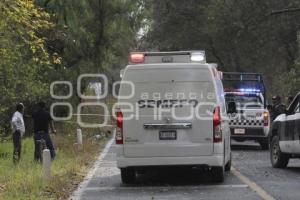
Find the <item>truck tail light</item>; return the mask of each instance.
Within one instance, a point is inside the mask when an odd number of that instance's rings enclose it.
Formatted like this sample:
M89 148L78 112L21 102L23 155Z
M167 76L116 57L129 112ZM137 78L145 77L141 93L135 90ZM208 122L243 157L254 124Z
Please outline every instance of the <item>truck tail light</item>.
M269 124L269 112L265 111L263 114L264 124L264 126L268 126Z
M219 106L215 108L213 115L213 142L216 143L222 142L222 138L221 121L221 113L220 108Z
M145 55L142 53L131 53L129 57L129 62L134 64L143 63L144 63L145 59Z
M116 144L123 144L123 115L121 111L117 111L119 112L116 112L116 118L117 116L116 123L116 134L115 136Z

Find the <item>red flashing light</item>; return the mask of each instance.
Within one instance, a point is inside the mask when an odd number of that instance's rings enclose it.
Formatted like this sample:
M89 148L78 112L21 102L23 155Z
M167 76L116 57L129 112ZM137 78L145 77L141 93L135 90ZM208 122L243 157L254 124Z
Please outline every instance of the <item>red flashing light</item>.
M131 53L129 59L130 63L138 64L139 63L143 63L145 60L145 55L142 53Z
M225 89L224 92L225 92L236 95L241 96L243 96L247 93L241 92L239 90L235 90Z
M224 92L234 92L238 90L231 88L224 88Z

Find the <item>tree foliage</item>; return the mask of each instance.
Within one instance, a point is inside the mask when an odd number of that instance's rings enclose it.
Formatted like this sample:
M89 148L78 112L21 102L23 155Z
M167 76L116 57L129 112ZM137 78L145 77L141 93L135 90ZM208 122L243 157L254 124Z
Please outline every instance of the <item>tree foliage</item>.
M56 25L49 37L47 44L49 51L59 55L63 58L60 67L64 67L73 73L76 78L80 73L105 72L109 72L115 68L120 68L120 64L124 64L125 60L129 51L136 46L137 39L136 35L141 26L143 15L143 0L113 0L109 1L101 0L79 0L75 2L70 0L39 0L38 4L44 7L48 12L53 14L53 19ZM69 72L67 77L70 78Z
M0 88L1 93L0 106L0 127L8 126L14 104L20 101L25 102L26 109L31 111L31 106L38 98L50 102L49 86L52 81L57 80L72 81L75 89L78 75L85 73L106 73L111 81L119 76L119 70L127 61L127 55L129 51L137 46L137 33L142 25L144 4L144 0L79 0L75 2L71 0L2 0L0 4L0 79L1 83ZM74 103L80 99L70 100ZM83 91L87 85L83 84Z
M0 123L8 126L7 121L11 116L10 112L16 102L21 101L27 101L37 96L44 96L47 90L47 82L45 78L51 69L51 59L45 45L45 38L41 37L41 32L48 30L52 25L49 19L49 15L45 12L34 5L33 1L28 1L17 0L13 1L0 1L0 59L0 82L1 80L0 89L1 93L0 104Z
M274 74L279 74L290 71L294 65L298 56L297 33L300 29L300 12L294 9L294 12L279 12L275 13L276 10L282 10L287 8L300 8L300 2L295 0L267 0L263 1L257 0L242 1L238 0L189 0L185 1L175 0L162 0L164 1L152 0L152 25L147 38L150 48L161 50L176 50L203 49L207 51L209 61L218 63L221 70L227 71L248 72L257 72L264 73L270 87L271 92L277 92L278 88L273 87L278 81Z
M119 71L127 62L128 52L132 50L178 50L201 49L206 50L209 62L217 62L223 71L236 71L259 72L264 73L267 79L269 88L272 92L295 93L299 87L299 47L297 43L297 34L300 30L300 0L250 0L246 1L234 0L134 0L68 0L1 0L0 5L0 96L0 128L7 127L15 103L20 101L25 102L25 106L30 110L33 103L38 99L50 101L49 88L50 83L55 80L73 81L75 89L77 77L84 73L105 73L111 82L119 78ZM74 103L81 99L76 97L70 101ZM82 84L83 91L88 84Z

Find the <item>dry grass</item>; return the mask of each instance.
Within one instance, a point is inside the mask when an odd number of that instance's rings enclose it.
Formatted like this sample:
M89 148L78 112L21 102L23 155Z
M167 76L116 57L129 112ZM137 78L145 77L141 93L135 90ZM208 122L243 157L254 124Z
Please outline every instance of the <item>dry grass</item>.
M33 200L40 199L66 199L77 186L79 182L83 179L89 168L93 163L97 155L107 141L107 138L97 141L90 138L91 134L86 135L84 141L83 148L80 152L74 147L75 137L76 139L75 133L70 133L68 127L64 126L64 129L60 129L59 133L55 136L52 136L57 150L57 156L52 165L52 177L50 181L44 181L42 178L42 173L41 164L37 163L33 161L33 155L34 147L32 138L27 138L23 140L23 144L22 159L18 165L13 165L11 156L12 146L11 140L0 144L0 154L7 156L0 156L0 199L6 200L27 199Z

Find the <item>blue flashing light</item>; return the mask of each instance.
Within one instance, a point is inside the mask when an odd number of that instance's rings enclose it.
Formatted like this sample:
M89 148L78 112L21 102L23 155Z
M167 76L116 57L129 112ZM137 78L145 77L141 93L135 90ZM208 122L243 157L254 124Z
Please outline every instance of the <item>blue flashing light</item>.
M240 89L239 90L239 91L244 92L254 93L258 93L262 91L261 90L253 88L242 88Z

